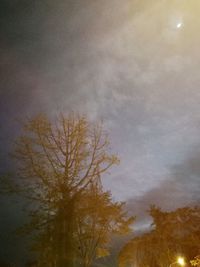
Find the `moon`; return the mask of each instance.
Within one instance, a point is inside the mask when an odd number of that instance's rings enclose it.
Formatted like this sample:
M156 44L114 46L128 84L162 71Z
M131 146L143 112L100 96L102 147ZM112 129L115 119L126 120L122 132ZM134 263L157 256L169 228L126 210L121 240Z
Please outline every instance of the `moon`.
M176 26L177 28L181 28L183 24L184 23L180 22L176 24Z

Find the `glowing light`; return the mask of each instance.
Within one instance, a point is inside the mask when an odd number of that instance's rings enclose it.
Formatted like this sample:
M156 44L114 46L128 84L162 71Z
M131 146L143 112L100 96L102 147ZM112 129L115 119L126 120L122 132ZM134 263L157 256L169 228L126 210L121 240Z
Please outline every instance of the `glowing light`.
M176 27L179 28L181 28L183 24L181 23L183 22L178 22L180 23L177 23Z
M177 263L181 265L182 266L186 265L185 264L184 258L183 257L179 257L177 261Z
M185 267L185 261L183 257L178 257L176 261L170 264L169 267L171 267L176 264L177 265L178 264L183 267L184 265Z

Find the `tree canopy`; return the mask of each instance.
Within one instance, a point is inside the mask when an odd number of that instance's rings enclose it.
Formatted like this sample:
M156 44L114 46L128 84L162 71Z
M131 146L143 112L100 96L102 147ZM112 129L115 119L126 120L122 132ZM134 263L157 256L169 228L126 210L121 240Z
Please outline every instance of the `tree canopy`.
M93 260L99 256L104 256L108 253L106 244L109 242L110 235L115 232L124 233L130 230L129 226L133 222L133 218L129 218L123 210L125 204L112 202L110 193L102 191L98 185L102 175L106 173L112 166L119 163L118 157L110 153L109 140L101 124L89 122L86 117L73 114L66 116L62 114L53 122L44 115L39 115L27 121L24 125L22 133L19 137L15 144L15 149L13 155L16 160L19 180L18 189L32 204L29 213L31 220L23 229L26 232L35 232L36 239L33 247L39 254L38 266L72 267L79 258L81 266L90 266Z
M163 212L159 207L152 206L149 211L150 215L152 216L153 222L151 231L133 239L126 244L121 251L119 257L119 262L120 266L130 266L127 264L137 263L138 266L157 266L162 267L169 266L172 262L176 261L177 256L184 255L185 259L188 261L198 254L200 250L200 207L188 207L180 208L174 211L168 212Z

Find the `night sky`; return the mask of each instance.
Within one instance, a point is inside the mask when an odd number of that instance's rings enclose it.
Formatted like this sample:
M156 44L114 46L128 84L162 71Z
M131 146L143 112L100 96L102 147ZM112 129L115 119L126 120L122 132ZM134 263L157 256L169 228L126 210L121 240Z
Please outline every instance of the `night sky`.
M113 169L109 175L102 178L105 188L111 190L115 200L127 201L129 209L141 218L136 228L144 227L147 222L144 213L150 204L156 203L166 210L200 202L200 36L200 0L55 0L28 1L24 0L0 0L0 165L1 173L14 169L8 155L12 149L12 143L20 131L19 120L43 111L53 117L60 112L67 114L72 111L84 113L92 120L103 119L105 129L109 132L112 145L112 151L120 156L121 164ZM22 204L15 205L4 196L0 210L1 243L0 256L17 257L13 242L8 242L9 231L21 221L19 212Z

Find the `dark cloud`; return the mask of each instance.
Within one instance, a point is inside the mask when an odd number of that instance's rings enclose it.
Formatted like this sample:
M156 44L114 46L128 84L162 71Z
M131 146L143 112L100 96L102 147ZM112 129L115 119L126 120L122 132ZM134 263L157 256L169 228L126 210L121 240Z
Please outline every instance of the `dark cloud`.
M118 200L130 199L130 209L139 214L148 208L150 202L154 202L165 208L175 207L197 201L199 194L199 174L198 159L200 114L199 106L200 100L199 51L200 37L197 33L200 25L200 3L195 0L170 1L148 0L104 0L100 1L94 0L47 0L36 1L14 0L2 0L0 4L0 82L0 171L6 171L13 167L7 153L11 151L13 141L20 132L20 124L16 121L43 111L53 116L60 111L67 113L72 110L85 113L92 119L104 118L105 129L109 132L113 150L121 157L121 165L112 171L111 175L103 178L103 185L112 191L114 198ZM17 211L13 211L13 222L16 218ZM178 22L182 22L181 29L176 28Z
M64 0L54 1L19 1L1 1L1 34L2 41L0 49L1 61L0 109L1 115L1 130L0 134L1 146L1 165L6 165L7 159L6 155L13 140L19 131L20 127L16 122L16 118L22 118L40 112L46 112L53 115L59 111L67 112L71 110L83 112L93 119L103 118L107 129L110 133L114 149L121 158L121 166L104 184L112 190L116 198L123 199L141 195L160 184L168 175L169 169L173 165L183 161L191 147L198 143L199 135L199 104L200 98L199 89L200 81L198 71L200 37L194 34L195 27L200 24L199 16L195 16L199 6L195 1L191 1L190 6L186 0L181 2L173 0L173 5L166 1L118 1L68 1ZM183 28L177 31L176 22L184 20ZM122 186L122 180L126 179L126 183ZM191 18L193 13L197 21Z
M181 207L199 205L200 203L200 151L198 145L185 160L181 164L175 165L170 169L170 176L168 177L156 187L148 191L142 196L135 198L129 199L127 202L127 207L130 213L134 214L138 217L137 224L136 228L140 229L142 227L149 227L151 220L148 214L148 211L151 205L155 205L159 207L164 210L174 210Z

